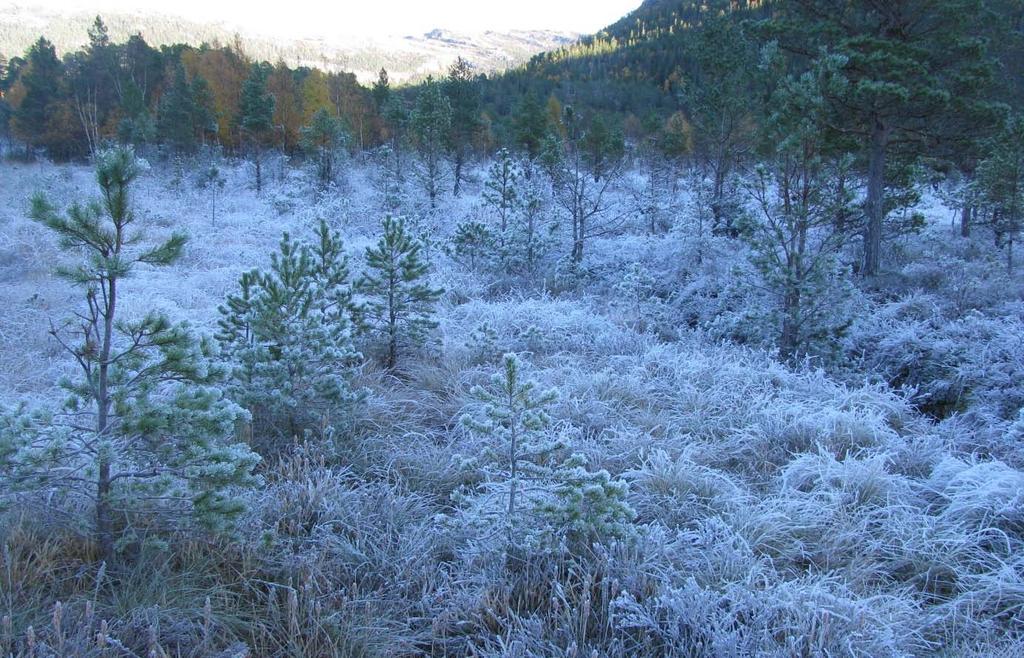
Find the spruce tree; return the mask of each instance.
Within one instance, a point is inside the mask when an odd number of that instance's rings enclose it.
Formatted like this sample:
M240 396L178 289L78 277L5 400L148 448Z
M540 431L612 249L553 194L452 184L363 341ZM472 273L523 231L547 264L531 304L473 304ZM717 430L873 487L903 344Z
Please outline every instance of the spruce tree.
M404 220L387 217L383 222L383 235L375 247L366 249L366 261L370 270L361 279L358 288L367 297L366 316L372 327L384 336L386 342L385 366L391 370L396 367L400 345L403 341L421 343L427 332L438 325L433 319L434 306L444 291L430 287L425 280L430 268L421 255L423 244L408 233Z
M255 483L251 473L259 458L243 446L231 443L235 422L242 410L224 399L217 386L223 373L212 360L208 344L193 337L186 325L174 325L164 316L152 312L137 320L121 317L122 285L137 266L167 266L178 260L186 241L179 233L156 245L144 245L136 229L130 191L141 169L130 149L118 149L98 155L97 179L102 192L101 201L73 205L64 216L40 194L32 200L31 217L57 234L65 251L85 257L77 264L57 271L84 291L83 308L70 320L50 332L77 364L77 374L61 382L70 395L66 408L49 416L49 423L8 424L3 441L15 449L13 482L45 488L58 487L76 497L94 502L94 532L103 558L112 559L119 531L139 518L173 525L189 514L212 528L221 527L243 509L232 488Z

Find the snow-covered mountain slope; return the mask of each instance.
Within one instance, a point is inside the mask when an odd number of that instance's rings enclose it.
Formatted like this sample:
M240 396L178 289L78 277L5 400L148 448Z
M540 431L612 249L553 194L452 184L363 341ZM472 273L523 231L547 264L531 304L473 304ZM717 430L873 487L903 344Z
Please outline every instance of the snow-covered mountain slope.
M524 62L534 55L572 43L580 36L574 33L537 30L467 33L436 29L423 34L382 36L356 36L339 31L328 36L299 39L269 36L226 23L199 23L168 14L103 12L102 17L114 42L121 42L138 32L153 46L181 43L196 46L203 44L238 44L249 57L272 62L283 61L291 66L302 65L333 71L351 71L364 83L373 80L382 67L387 68L392 81L400 83L418 80L432 74L443 73L456 58L462 56L483 72L500 71ZM59 53L73 51L88 42L87 31L95 18L94 12L79 12L69 15L44 6L0 2L0 52L8 57L20 55L42 34L51 40Z

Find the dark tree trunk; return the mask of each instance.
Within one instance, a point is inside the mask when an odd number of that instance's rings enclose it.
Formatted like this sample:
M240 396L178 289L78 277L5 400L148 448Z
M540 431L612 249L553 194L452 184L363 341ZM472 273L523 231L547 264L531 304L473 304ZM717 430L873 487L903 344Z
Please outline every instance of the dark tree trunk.
M874 276L880 271L882 234L885 211L884 204L886 158L889 135L889 129L882 121L876 120L870 136L867 195L865 206L867 218L864 237L864 266L862 272L864 276Z
M465 156L461 152L457 152L455 156L454 165L454 182L453 195L457 197L460 195L461 191L462 171L463 172Z

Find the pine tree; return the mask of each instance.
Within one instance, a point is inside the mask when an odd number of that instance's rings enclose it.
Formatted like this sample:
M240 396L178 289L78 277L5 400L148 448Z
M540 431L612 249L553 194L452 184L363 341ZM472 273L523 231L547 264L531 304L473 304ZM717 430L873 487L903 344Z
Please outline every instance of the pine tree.
M238 123L243 139L248 145L255 172L257 194L262 190L262 166L265 146L272 134L275 99L267 90L267 81L271 68L267 63L252 64L249 76L242 85L239 107L239 118Z
M774 26L783 37L783 45L801 57L827 49L826 56L837 55L844 61L836 80L826 93L835 129L857 138L856 149L866 162L867 186L864 207L866 218L862 275L872 276L880 272L882 239L890 202L886 197L895 182L892 177L897 148L905 159L924 154L933 140L948 132L972 129L963 122L978 109L979 96L989 76L984 34L989 16L981 0L910 0L881 4L872 0L859 0L838 5L830 0L794 0L781 6Z
M543 261L555 245L553 232L555 225L545 220L547 214L545 196L541 189L542 182L539 176L525 181L519 206L519 211L514 217L514 229L504 247L504 253L513 269L529 277L537 275Z
M383 222L383 235L375 247L366 249L366 261L370 270L360 281L358 288L368 299L366 314L371 326L384 335L386 342L385 367L395 369L401 342L407 340L415 343L422 342L426 332L438 325L433 319L434 306L444 291L430 287L425 280L430 268L421 255L423 244L409 235L404 220L387 217Z
M195 146L196 127L194 121L196 110L191 87L187 79L184 67L179 62L174 69L174 77L170 88L161 96L157 122L159 137L162 142L171 146L178 151L191 152Z
M493 254L494 246L494 238L486 226L480 222L471 220L459 223L451 241L451 254L454 259L465 265L471 270L475 270L479 267L484 265Z
M499 235L504 236L509 227L509 223L520 202L518 186L521 173L517 164L508 149L503 148L495 155L495 160L489 169L483 196L484 204L491 209L497 215L499 226Z
M281 442L302 437L315 430L322 434L346 420L346 414L359 397L348 384L352 369L359 358L352 345L354 326L347 263L339 236L321 222L314 244L296 243L286 232L268 270L243 273L237 293L230 294L221 308L220 330L217 336L226 358L233 367L230 395L252 413L254 442L268 452L280 449Z
M1014 246L1024 224L1024 115L1017 114L1007 120L1004 128L992 141L989 155L978 165L976 186L982 204L990 217L990 225L995 233L997 245L1006 249L1007 271L1012 274L1014 269Z
M320 109L314 115L309 125L303 128L301 132L301 142L305 151L313 157L316 168L318 181L321 189L326 189L335 181L340 153L348 141L348 134L341 119L334 116L325 109Z
M13 112L9 102L5 97L9 87L8 80L11 75L11 69L5 56L0 52L0 138L9 143L10 139L10 123Z
M240 410L225 400L216 385L223 373L212 360L208 344L195 339L184 325L177 325L153 312L136 321L120 317L121 285L137 266L168 266L180 257L186 238L178 234L155 246L143 246L136 231L129 189L141 171L131 149L119 149L99 154L96 174L103 200L73 207L63 216L40 194L32 200L31 218L57 233L65 250L86 256L79 264L58 271L85 292L84 308L64 326L52 328L51 334L76 361L79 376L62 382L71 396L65 410L52 416L52 424L31 433L5 438L18 446L19 481L46 487L56 486L95 503L94 529L103 559L112 559L118 532L115 522L131 523L134 515L174 523L187 511L210 527L220 527L240 512L242 505L232 494L233 487L254 484L251 472L259 459L244 446L229 443Z
M407 147L410 116L403 100L399 97L392 94L385 103L382 113L388 132L388 149L385 160L386 166L389 171L388 176L400 188L405 180L405 152Z
M505 499L503 521L509 547L516 546L519 542L525 508L527 514L532 511L530 503L536 500L535 493L521 492L524 480L533 483L551 477L551 469L548 464L554 452L565 449L564 443L551 437L547 432L551 422L547 409L559 397L555 388L539 392L537 382L522 379L522 365L517 355L510 353L503 355L501 370L492 376L489 389L481 386L472 387L471 394L481 406L478 414L462 416L462 423L474 432L487 438L493 442L485 456L494 465L484 465L485 470L497 469ZM526 497L526 502L520 500L521 495Z
M834 349L837 337L849 321L841 312L845 289L843 269L836 260L849 235L851 225L836 218L853 216L853 194L843 183L851 177L852 159L837 152L828 138L826 102L822 90L839 60L820 61L816 69L797 78L784 78L771 100L772 111L764 123L763 140L767 147L765 162L757 167L747 190L759 211L743 223L743 235L753 249L754 261L763 279L758 285L772 295L780 356L789 359Z
M226 181L220 170L216 165L211 163L200 175L198 181L199 188L209 190L211 198L211 224L215 226L216 222L217 201L218 193L225 187Z
M525 548L567 549L574 553L596 542L629 536L632 529L630 524L635 514L626 502L627 484L613 479L607 471L588 472L586 458L578 454L567 455L567 444L550 430L551 420L547 409L559 398L556 390L539 391L537 382L523 378L522 363L517 355L509 353L503 356L500 370L492 376L489 387L476 386L470 391L478 406L475 413L464 415L461 420L467 428L488 440L489 444L479 459L471 460L486 476L485 497L500 495L504 500L500 517L510 554Z
M440 83L429 77L420 90L414 110L411 117L411 123L417 149L420 155L421 167L419 174L420 182L428 196L432 207L436 207L436 201L443 191L444 173L442 163L445 145L452 121L452 111L450 103Z
M201 75L197 73L192 78L190 85L190 94L192 102L192 122L193 128L201 144L206 145L209 138L216 138L218 130L217 116L214 106L213 93L207 80Z
M58 102L63 68L52 43L41 37L28 51L26 69L20 74L20 81L24 88L24 96L13 117L13 127L15 135L29 147L46 147L52 151L58 147L49 136L51 124L58 115L56 108Z
M758 71L756 50L741 26L728 15L707 22L688 43L695 66L693 78L684 89L681 100L691 124L694 153L701 169L702 182L709 188L707 195L713 231L735 237L736 231L733 224L739 215L740 207L735 181L736 174L754 145L755 136L753 132L756 100L754 73Z
M391 90L388 72L384 67L379 72L377 80L373 83L372 90L372 95L377 112L383 114L384 108L386 107L391 97Z
M450 129L447 137L448 147L453 161L454 183L453 194L459 196L463 174L463 169L475 136L481 125L480 117L482 104L479 87L473 77L472 66L459 56L449 69L449 74L444 84L444 91L449 100L451 109Z
M118 124L117 132L120 142L126 145L139 146L155 140L157 136L157 126L149 112L142 90L132 80L128 80L124 85L123 97L121 103L121 110L123 117Z
M101 132L117 105L116 91L117 56L116 49L112 46L107 27L98 15L88 30L89 42L85 50L71 55L67 60L70 73L70 91L77 117L87 140L90 154L95 154L99 148L102 137Z
M544 138L548 133L548 119L537 97L532 94L526 94L522 99L514 115L514 131L516 143L522 148L530 162L534 161L541 155ZM527 170L528 176L531 171Z

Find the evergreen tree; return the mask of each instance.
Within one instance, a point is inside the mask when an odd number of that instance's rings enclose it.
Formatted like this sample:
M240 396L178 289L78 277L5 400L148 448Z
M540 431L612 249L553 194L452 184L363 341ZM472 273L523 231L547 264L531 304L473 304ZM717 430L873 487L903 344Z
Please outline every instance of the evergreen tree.
M5 96L8 89L8 80L11 74L7 59L1 52L0 55L0 139L10 142L10 123L13 112L11 107Z
M779 352L784 359L794 359L810 353L827 356L835 350L836 340L851 319L842 315L845 273L836 260L854 225L838 218L853 216L853 193L844 183L851 177L852 160L837 152L828 139L826 102L822 91L830 74L828 67L840 63L834 59L818 64L818 70L784 80L771 99L772 112L764 123L765 162L757 167L748 191L758 210L744 223L744 235L753 249L755 263L762 277L758 286L773 296L772 322L777 329Z
M540 391L536 382L522 378L522 361L513 353L503 355L500 371L492 376L489 387L476 386L470 391L478 405L476 413L463 416L462 421L471 431L488 439L490 443L475 464L485 475L485 497L497 495L504 499L500 516L510 554L529 547L567 548L575 553L595 542L630 535L634 511L626 504L627 485L614 479L605 471L589 472L583 455L566 455L567 443L551 433L548 409L558 396L556 389Z
M548 132L548 119L537 97L532 94L525 94L514 114L514 127L515 140L519 147L522 148L530 162L535 160L541 155L544 139ZM527 174L531 173L528 169Z
M348 268L339 236L321 222L314 244L296 243L285 233L267 271L251 271L241 276L238 291L228 296L220 311L222 316L217 337L233 369L230 395L252 413L253 441L267 451L276 451L281 442L304 436L309 431L325 432L346 418L345 414L358 398L347 383L358 357L351 342L354 328Z
M191 87L182 64L178 63L174 69L173 80L170 87L161 97L157 124L159 137L162 142L169 145L178 151L187 153L193 151L195 147L196 127L194 121L196 109Z
M740 25L728 15L707 22L690 38L688 51L694 63L692 76L683 90L680 99L690 123L693 147L708 192L713 232L736 236L733 224L739 215L739 205L736 183L736 174L754 145L757 94L753 74L758 71L756 50Z
M21 73L19 79L24 88L24 95L13 117L13 127L15 135L29 147L45 147L54 151L58 146L52 138L50 131L52 124L60 114L57 110L63 72L63 68L52 43L41 37L28 50L26 68Z
M1024 115L1017 114L1008 119L1004 128L992 141L990 153L978 166L976 187L983 207L989 214L989 222L996 236L996 245L1006 249L1007 271L1012 274L1014 269L1014 245L1018 238L1024 221Z
M499 232L499 236L504 236L509 227L509 223L520 202L518 187L521 173L517 164L508 150L503 148L496 154L495 159L488 171L483 197L484 204L491 209L497 215Z
M881 250L890 201L885 197L893 182L894 156L898 148L903 157L914 158L926 152L930 142L946 132L973 129L964 123L978 108L979 96L988 78L983 23L989 16L980 0L948 0L938 3L927 0L909 0L881 5L871 0L859 0L838 5L828 0L794 0L781 4L773 26L783 37L783 45L802 56L824 49L844 61L834 84L827 91L832 125L842 133L858 137L858 151L867 163L863 275L877 275L881 265Z
M387 217L383 222L383 235L374 248L368 248L366 252L367 265L370 269L359 282L358 288L368 299L366 314L371 326L384 335L386 341L385 366L393 370L397 363L400 343L407 340L415 343L422 342L426 332L438 325L433 319L434 306L444 291L429 286L425 281L430 265L421 258L422 243L409 235L404 220Z
M462 421L469 429L493 441L484 457L493 459L497 468L505 500L503 521L509 547L517 546L521 537L524 511L531 512L531 502L535 504L536 494L530 491L522 492L523 481L535 482L551 477L551 470L547 463L554 452L565 449L564 443L551 437L547 432L551 422L547 409L559 397L555 388L539 392L537 382L522 379L521 362L515 354L508 353L503 356L501 370L492 376L490 388L474 386L470 393L482 407L477 414L463 416ZM520 500L521 495L526 496L526 502Z
M471 270L475 270L486 263L493 254L494 246L494 238L491 233L483 223L471 220L459 223L451 241L451 254L454 259L465 265Z
M450 103L440 83L428 78L421 88L411 118L411 125L421 162L420 181L430 200L431 207L435 207L437 198L442 193L444 174L442 163L445 145L452 121L452 111Z
M449 151L453 160L454 180L453 194L458 197L463 176L463 169L475 136L481 125L481 100L479 87L474 79L471 64L460 57L450 67L448 76L444 84L444 91L449 100L451 109L450 129L447 138Z
M514 216L514 227L504 246L503 252L514 270L531 277L537 275L543 260L554 246L553 234L554 224L545 221L547 208L545 197L541 189L542 182L539 176L525 181L522 187L521 201L518 205L519 210Z
M373 83L372 90L372 95L376 109L382 115L391 98L391 90L388 72L384 67L379 72L377 80Z
M83 308L69 323L50 332L78 365L78 376L62 383L71 396L65 411L53 415L50 426L4 438L18 447L16 482L58 487L95 503L94 529L103 559L112 559L119 525L130 524L137 513L145 520L160 518L173 523L187 510L210 527L220 527L242 510L241 502L231 494L233 487L255 483L251 471L259 459L244 446L229 443L240 410L225 400L216 385L222 373L211 360L208 345L193 338L185 325L172 325L166 318L153 312L136 321L120 317L121 283L140 265L165 267L178 259L186 240L179 234L156 246L141 246L129 191L141 170L131 150L120 149L100 154L96 172L103 200L83 205L75 204L63 216L40 194L33 199L31 217L57 234L66 251L86 255L79 264L58 271L86 292Z
M272 136L275 99L267 90L267 80L272 67L265 63L257 63L252 65L249 76L242 85L239 106L239 116L238 123L243 139L248 145L255 172L257 194L262 190L262 164L266 145Z
M190 91L192 110L192 124L201 144L205 146L211 137L215 139L218 131L218 126L212 91L208 82L203 76L197 73L192 78L190 85Z
M348 141L348 134L341 119L334 116L325 109L320 109L314 115L309 125L303 128L301 132L301 143L306 152L313 157L316 168L318 181L321 188L326 188L334 182L337 174L337 164L340 153Z
M123 117L118 124L118 138L122 144L136 146L148 143L157 138L157 126L149 112L142 90L131 79L125 83L121 108Z
M400 188L405 180L405 152L408 140L408 134L410 119L409 113L403 100L398 95L390 95L383 108L383 118L387 128L388 140L385 165L389 171L388 177Z
M118 102L116 93L117 53L110 40L107 27L98 15L88 30L89 42L85 50L74 54L67 59L71 79L70 90L76 114L86 137L90 155L97 152L102 138L101 131L115 110Z
M200 188L209 190L211 198L211 224L215 226L218 194L224 187L227 181L221 173L220 169L213 163L200 174L197 182Z

